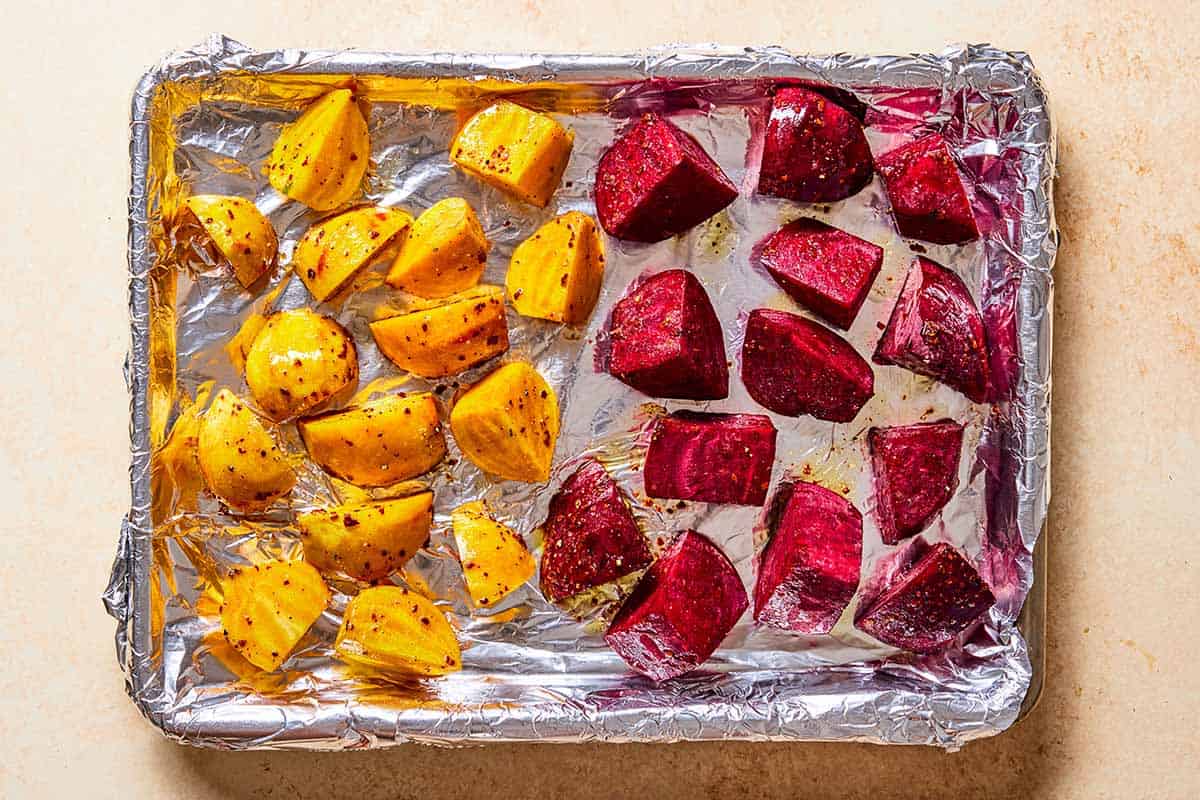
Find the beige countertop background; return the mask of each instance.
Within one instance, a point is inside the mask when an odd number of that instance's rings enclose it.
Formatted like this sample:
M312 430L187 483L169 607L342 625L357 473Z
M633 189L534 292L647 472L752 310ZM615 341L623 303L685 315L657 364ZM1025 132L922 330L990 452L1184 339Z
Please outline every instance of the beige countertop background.
M610 0L582 5L554 2L157 2L29 3L1 0L0 230L3 234L0 365L0 497L7 512L0 570L0 798L288 798L593 797L986 798L1200 798L1200 526L1194 505L1200 497L1200 318L1200 90L1200 4L1193 0L979 3L687 2ZM804 51L902 52L940 50L947 42L982 41L1029 52L1044 77L1059 127L1060 177L1056 192L1063 243L1056 268L1053 458L1054 496L1050 522L1048 665L1044 698L1028 720L999 738L973 743L960 753L846 744L691 744L672 746L499 746L451 751L408 746L370 754L216 753L170 744L139 716L125 696L112 645L114 625L99 603L128 499L127 395L119 369L127 347L125 264L128 102L136 78L165 52L192 44L218 30L258 48L349 45L403 51L616 51L675 41L784 45Z

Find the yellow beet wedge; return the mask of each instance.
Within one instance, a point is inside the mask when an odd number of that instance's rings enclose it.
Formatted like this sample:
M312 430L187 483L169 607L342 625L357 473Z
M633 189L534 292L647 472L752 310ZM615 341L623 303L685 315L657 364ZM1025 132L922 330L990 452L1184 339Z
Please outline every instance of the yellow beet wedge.
M565 129L553 118L508 101L501 100L474 114L457 134L451 145L451 158L460 168L516 198L539 207L544 207L558 186L570 156L573 144L573 133Z
M350 90L340 89L329 92L317 100L292 123L285 127L275 143L267 168L268 181L281 193L319 211L327 211L344 204L357 195L368 163L370 146L366 122Z
M506 279L506 285L514 307L521 315L571 324L583 322L589 317L598 297L604 271L603 243L595 221L590 216L573 211L557 217L545 224L531 237L522 242L514 251Z
M399 586L389 585L365 589L349 602L335 644L336 651L344 660L371 668L422 676L439 676L461 669L461 650L454 631L441 611L426 597Z
M432 522L433 494L427 491L407 497L343 505L300 514L297 519L307 561L323 572L340 572L362 581L379 581L399 569L427 542Z
M451 430L461 450L477 466L487 472L506 479L540 483L548 480L559 429L559 410L555 392L531 365L525 362L513 362L499 368L471 387L459 398L450 415Z
M468 289L478 283L484 271L490 246L480 222L469 204L461 198L447 198L433 205L418 217L399 251L386 279L393 287L426 298L439 298Z
M224 637L242 657L264 671L274 671L283 663L307 631L326 609L331 593L315 568L301 561L276 561L236 569L222 586L223 596L220 615Z
M389 486L425 473L443 459L446 453L446 445L436 402L429 393L413 395L390 395L347 409L300 420L298 426L310 456L327 473L357 486L370 487Z
M371 323L370 329L382 353L402 369L425 378L436 378L455 374L481 363L507 350L509 343L503 292L499 287L480 287L441 305L388 318Z
M480 501L462 504L452 512L452 523L454 535L468 590L476 606L485 607L492 606L530 579L535 571L534 561L520 536L513 530L489 517Z
M314 298L323 302L344 286L362 269L406 232L412 222L412 217L406 211L390 208L369 206L350 210L318 223L308 229L297 245L293 257L293 267Z
M290 492L295 483L295 475L272 435L254 412L239 398L227 389L222 389L213 400L200 424L197 442L199 466L209 490L233 509L245 512L254 512L266 509L277 499Z
M275 313L266 320L247 352L245 362L245 377L252 396L266 415L275 421L282 421L314 409L327 402L339 392L357 382L358 368L356 348L350 334L336 321L306 308Z
M238 282L244 287L249 287L274 266L277 256L278 242L274 227L250 200L241 197L218 195L194 195L184 200L184 206L202 229L208 241L201 244L215 249L215 255L229 264Z

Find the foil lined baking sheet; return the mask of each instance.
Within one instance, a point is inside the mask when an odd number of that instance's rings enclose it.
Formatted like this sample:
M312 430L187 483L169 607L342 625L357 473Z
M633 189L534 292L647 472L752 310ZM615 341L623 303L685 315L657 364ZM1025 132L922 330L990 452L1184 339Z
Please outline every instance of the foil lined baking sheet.
M167 58L138 84L132 110L130 224L132 501L104 602L117 621L117 651L130 694L143 713L169 735L189 743L222 747L358 748L404 741L451 744L498 740L852 739L955 747L1011 726L1037 676L1029 642L1040 641L1042 618L1022 609L1035 575L1034 551L1048 505L1051 271L1057 242L1052 203L1054 136L1043 90L1027 56L982 46L953 47L934 57L808 57L773 48L672 47L628 56L416 56L354 51L253 51L220 36ZM293 514L354 492L307 464L290 503L250 518L227 514L213 498L189 496L158 463L157 455L178 416L215 387L245 388L225 347L250 315L311 304L311 297L286 267L292 246L318 215L270 189L261 168L281 127L324 90L351 83L369 100L372 162L364 187L368 200L418 213L444 197L463 196L475 207L493 245L483 282L501 285L511 250L548 218L571 209L592 213L591 188L598 157L628 118L659 110L697 138L743 191L731 207L686 235L652 246L609 240L604 290L588 324L573 329L509 314L511 358L530 359L559 393L563 418L553 477L547 486L491 481L456 451L426 479L436 496L435 532L401 579L430 589L460 632L465 670L435 681L407 683L349 670L331 657L333 637L352 586L336 584L334 602L278 673L256 674L224 645L214 613L222 571L260 556L298 553ZM958 492L925 538L952 541L975 561L999 600L963 647L922 658L881 645L852 628L853 604L830 636L807 637L754 627L747 614L700 672L659 686L633 674L602 642L604 608L574 620L542 599L533 581L484 614L472 614L448 529L451 507L481 497L538 552L536 530L556 486L586 454L600 457L631 497L644 532L660 547L674 531L694 527L719 542L749 587L763 534L760 509L646 499L639 472L648 427L664 407L762 413L735 376L726 401L653 403L594 368L605 318L630 283L645 272L687 265L706 286L724 326L728 355L736 361L745 314L754 307L796 308L748 258L755 243L782 223L801 215L816 216L885 247L885 266L847 338L862 353L871 353L916 248L963 276L983 310L1003 398L989 407L899 368L875 366L876 395L850 425L770 415L780 431L774 478L804 477L845 493L864 514L863 584L892 552L875 529L865 437L867 427L951 416L968 427ZM897 235L879 179L847 201L814 207L754 196L753 144L765 121L771 86L800 79L848 90L864 105L868 137L876 154L919 129L942 129L972 185L982 238L966 247L911 245ZM463 115L501 93L554 114L575 132L575 148L561 188L545 210L523 206L450 167L446 148ZM183 196L204 191L252 197L280 234L281 264L262 293L251 294L173 241L164 223ZM379 354L366 326L398 302L375 264L346 297L321 307L352 331L360 353L359 397L392 390L432 390L444 400L495 366L495 361L438 384L404 375ZM304 450L292 425L279 430L297 461Z

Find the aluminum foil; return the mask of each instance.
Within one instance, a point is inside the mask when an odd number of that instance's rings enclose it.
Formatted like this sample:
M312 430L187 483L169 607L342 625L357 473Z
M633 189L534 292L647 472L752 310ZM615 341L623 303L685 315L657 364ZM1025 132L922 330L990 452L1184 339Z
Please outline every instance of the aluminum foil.
M194 744L222 747L359 748L408 741L449 744L511 740L854 739L951 747L1010 727L1040 674L1029 647L1041 638L1039 607L1020 615L1035 578L1034 551L1048 504L1051 269L1057 244L1052 205L1054 135L1041 84L1027 56L982 46L955 46L938 55L895 57L807 57L776 48L671 47L628 56L414 56L358 51L253 51L220 36L167 58L137 85L132 116L130 226L132 503L104 601L117 622L117 649L129 692L141 711L169 736ZM605 318L628 285L645 272L687 265L705 285L724 324L728 354L736 360L745 313L758 306L797 309L748 258L765 233L802 214L817 216L885 247L885 267L847 338L863 353L871 353L915 250L896 234L879 179L847 201L813 208L754 196L753 145L767 114L766 92L776 81L818 81L851 92L863 105L874 152L926 128L942 129L973 186L983 237L969 246L920 249L964 278L983 308L1003 398L987 407L899 368L875 366L876 396L850 425L771 415L780 433L774 479L797 475L843 492L864 512L864 587L893 554L875 528L865 438L867 427L951 416L968 426L959 491L925 538L951 541L975 560L1000 600L961 648L921 658L876 643L849 624L857 599L830 636L806 637L755 627L746 615L700 672L659 686L630 672L601 640L604 608L576 620L545 602L531 582L484 615L472 614L448 529L448 511L462 501L483 498L537 550L537 528L555 488L585 454L601 458L634 500L641 525L656 545L690 526L719 542L750 587L763 534L760 509L649 500L639 473L649 423L664 409L595 369ZM305 465L292 501L250 518L228 515L211 497L190 498L159 465L157 455L176 418L214 386L246 391L225 347L249 315L308 305L312 298L286 267L292 246L318 215L271 190L261 168L280 129L310 98L351 79L371 101L372 164L364 187L369 200L417 213L443 197L463 196L476 208L493 244L484 281L501 284L511 249L546 219L570 209L592 212L591 189L598 155L630 116L657 109L696 136L743 191L734 205L685 236L651 246L608 240L607 272L598 306L586 326L568 328L510 314L511 358L529 359L558 391L563 411L554 475L547 486L490 481L456 451L427 480L437 496L433 538L398 579L431 589L461 634L465 670L440 680L410 683L350 671L331 657L331 642L353 585L335 582L335 600L278 674L254 674L216 637L215 596L223 570L261 556L298 553L294 512L348 497L354 490ZM516 204L450 166L446 148L464 110L501 91L550 111L576 132L575 149L561 188L546 210ZM282 265L256 296L172 241L163 221L185 193L234 193L254 198L280 234ZM344 300L323 307L354 333L360 356L360 397L393 390L434 390L446 402L495 362L435 386L400 373L378 353L366 325L397 303L375 265ZM727 400L664 406L763 413L735 377ZM278 430L299 462L303 449L292 426Z

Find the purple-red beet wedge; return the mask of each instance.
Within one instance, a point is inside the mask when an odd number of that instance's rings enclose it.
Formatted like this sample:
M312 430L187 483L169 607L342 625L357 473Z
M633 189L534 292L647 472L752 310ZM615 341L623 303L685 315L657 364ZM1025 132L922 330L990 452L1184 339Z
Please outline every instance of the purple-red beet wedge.
M728 371L720 322L702 285L692 274L684 270L674 269L653 275L615 305L611 316L609 372L621 381L652 397L704 400L721 399L728 395Z
M876 159L876 166L882 178L891 203L898 230L904 236L938 244L955 244L969 242L979 238L979 231L963 180L944 139L935 132L885 153Z
M984 615L995 602L995 597L971 563L949 544L938 543L927 550L913 563L897 574L879 596L856 613L855 626L881 642L909 651L922 654L935 652L948 646L964 631Z
M873 169L870 150L859 120L845 109L825 96L803 88L784 88L775 93L766 130L757 193L803 202L831 202L844 199L858 192L871 180Z
M957 390L976 403L986 402L989 394L989 365L984 328L981 316L966 286L955 273L924 257L917 257L910 268L895 306L873 356L874 363L885 365L895 365L935 379Z
M819 419L837 422L850 422L872 396L874 389L873 370L848 342L819 324L792 313L767 309L755 309L749 315L742 352L741 374L750 396L767 409L786 416L811 415Z
M645 491L649 497L756 506L761 506L765 501L775 455L776 430L770 419L764 415L714 413L679 411L659 419L653 432L644 467Z
M664 240L689 229L728 206L738 195L737 188L694 138L657 114L650 113L644 116L612 144L599 161L595 184L595 198L598 218L604 230L617 238L650 243Z
M884 248L812 218L800 218L785 225L762 241L756 249L759 262L783 290L796 301L838 328L845 330L850 328L883 264Z
M678 535L659 559L649 569L619 611L605 635L607 644L636 671L656 681L665 681L693 671L711 656L748 606L746 592L731 562L715 544L700 533L689 530Z
M877 519L883 542L892 545L925 529L952 497L958 486L958 471L964 427L949 419L935 422L885 428L871 428L868 435L875 489Z
M651 563L652 554L618 486L603 466L589 458L565 481L551 501L547 518L543 524L544 549L541 564L541 586L544 595L553 602L559 602L592 588L614 581Z
M813 483L797 482L782 485L775 497L771 536L761 556L754 594L754 614L756 621L787 630L812 635L829 633L854 595L859 583L862 551L862 516L855 506L836 493Z

